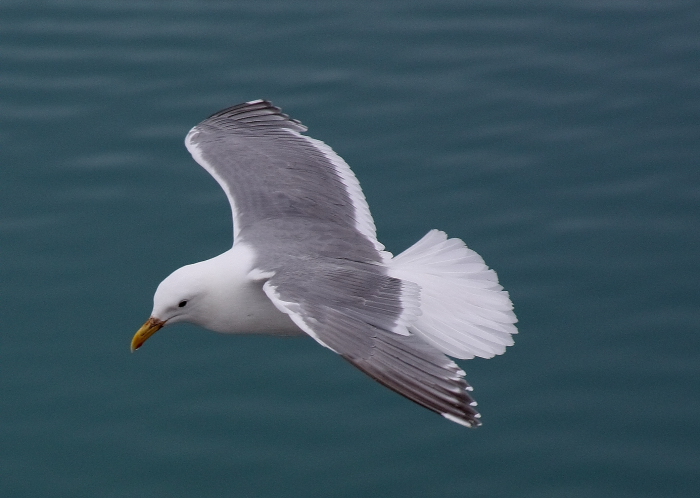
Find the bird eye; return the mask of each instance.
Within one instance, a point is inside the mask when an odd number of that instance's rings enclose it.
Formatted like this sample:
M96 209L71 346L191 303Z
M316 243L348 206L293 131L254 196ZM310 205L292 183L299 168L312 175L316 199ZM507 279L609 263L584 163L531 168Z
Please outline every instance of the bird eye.
M182 308L182 307L186 306L186 305L188 301L187 300L183 300L179 302L178 306Z

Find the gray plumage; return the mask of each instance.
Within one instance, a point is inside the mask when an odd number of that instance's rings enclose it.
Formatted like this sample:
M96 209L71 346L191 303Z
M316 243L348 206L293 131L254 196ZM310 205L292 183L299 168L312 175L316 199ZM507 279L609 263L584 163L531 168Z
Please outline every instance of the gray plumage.
M444 354L494 356L511 344L515 318L510 300L482 259L457 239L449 239L441 232L433 231L395 259L377 241L374 224L360 187L349 166L326 145L301 133L307 129L267 101L254 101L219 111L193 128L185 140L191 155L220 183L231 203L234 226L234 244L231 250L213 259L180 268L160 284L155 296L152 317L137 334L131 344L135 350L161 326L186 320L220 332L239 333L251 332L284 333L304 332L385 386L457 423L472 427L481 425L462 370Z
M402 305L402 289L414 285L389 276L374 242L358 231L353 202L346 186L332 161L300 132L307 130L300 122L290 118L265 100L228 108L213 115L195 127L190 140L198 148L207 168L212 168L233 203L236 240L251 245L256 253L255 269L274 275L260 283L274 290L280 301L288 303L287 312L296 314L313 332L315 338L380 383L435 412L448 413L472 425L480 424L462 372L455 363L414 335L400 335L395 332L400 316L408 311Z

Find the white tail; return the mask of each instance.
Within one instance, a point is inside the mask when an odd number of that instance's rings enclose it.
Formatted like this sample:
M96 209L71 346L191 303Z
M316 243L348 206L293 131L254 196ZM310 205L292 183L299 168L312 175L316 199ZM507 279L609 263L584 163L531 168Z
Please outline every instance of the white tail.
M423 238L403 252L387 262L390 276L417 284L420 288L420 306L422 314L409 327L410 332L420 336L444 353L456 358L469 359L475 356L489 358L504 352L506 347L513 344L512 334L517 334L517 329L513 324L517 322L508 293L499 285L496 273L487 267L482 258L459 239L448 239L444 232L432 229Z

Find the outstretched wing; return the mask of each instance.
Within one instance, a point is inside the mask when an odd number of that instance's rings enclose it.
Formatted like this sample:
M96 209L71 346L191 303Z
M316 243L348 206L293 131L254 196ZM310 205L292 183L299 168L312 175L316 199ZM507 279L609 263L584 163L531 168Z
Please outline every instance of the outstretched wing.
M369 240L378 252L384 248L377 240L375 226L358 181L346 162L324 143L301 134L307 129L299 121L292 119L268 101L257 100L231 107L216 113L192 128L185 140L186 146L196 161L212 175L225 191L231 205L234 228L234 241L242 230L264 220L275 219L306 218L356 231Z
M346 163L326 145L302 134L305 127L265 101L253 101L218 112L193 128L186 137L186 146L197 162L213 176L226 192L233 212L234 242L249 245L256 256L250 279L265 280L263 290L279 310L287 314L305 332L384 385L451 420L467 426L480 425L463 371L451 360L408 330L420 313L418 285L387 275L386 254L376 238L376 230L359 183Z
M301 264L294 270L277 272L262 286L265 292L279 310L289 315L297 325L320 343L337 353L378 382L419 404L453 421L469 427L480 426L480 416L474 408L476 404L467 391L472 390L464 379L465 373L450 359L415 335L409 335L406 328L419 314L419 291L416 285L383 274L380 267L364 264L342 265L315 262Z

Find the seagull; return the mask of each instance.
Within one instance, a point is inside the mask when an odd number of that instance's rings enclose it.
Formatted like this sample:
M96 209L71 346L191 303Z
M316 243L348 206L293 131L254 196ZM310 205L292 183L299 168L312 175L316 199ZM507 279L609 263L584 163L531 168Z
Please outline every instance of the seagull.
M463 370L452 359L491 358L512 345L517 321L509 295L499 284L496 274L479 255L459 240L434 229L405 251L393 257L377 239L375 225L359 183L347 163L326 144L304 134L307 128L267 100L255 100L221 110L189 130L184 143L196 162L209 172L224 190L231 206L233 221L233 248L211 259L179 268L162 281L155 292L152 315L133 337L130 350L135 351L161 328L186 321L216 332L283 335L306 334L388 388L460 425L477 428L482 423Z

